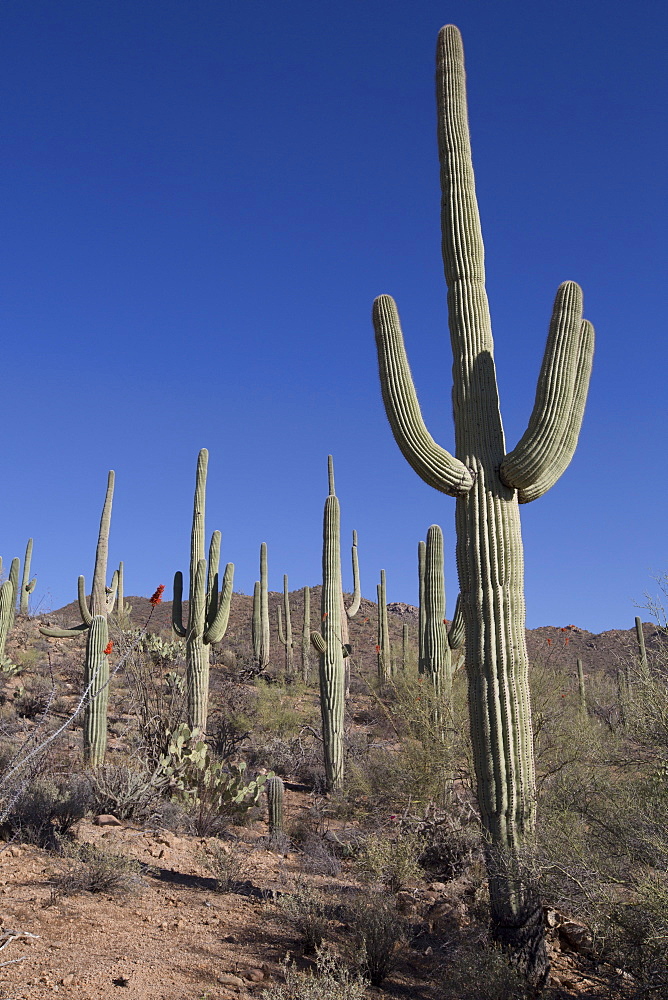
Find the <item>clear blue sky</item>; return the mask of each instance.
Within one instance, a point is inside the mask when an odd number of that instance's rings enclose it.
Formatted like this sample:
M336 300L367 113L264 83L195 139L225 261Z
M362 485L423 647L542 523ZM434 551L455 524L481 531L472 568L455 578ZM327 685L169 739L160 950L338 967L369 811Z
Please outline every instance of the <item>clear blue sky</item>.
M398 300L417 388L428 425L441 445L452 447L450 352L441 261L433 75L435 38L442 23L457 23L465 40L473 150L484 235L502 409L509 449L522 434L531 409L554 292L565 278L583 285L586 315L597 328L597 354L583 431L573 463L550 494L523 509L528 625L573 623L594 630L629 626L653 574L668 570L666 411L667 6L656 2L471 0L343 0L335 5L299 0L7 0L0 5L2 177L1 301L3 434L0 551L6 562L35 537L36 602L53 609L75 598L78 573L90 580L107 469L117 470L110 562L125 561L128 593L148 594L187 567L195 465L199 447L210 449L207 529L223 532L223 559L236 562L236 589L252 592L261 540L268 542L271 590L319 582L327 453L335 455L346 571L350 529L358 529L363 593L374 600L380 567L387 570L388 600L417 602L416 546L434 521L445 529L449 614L456 595L454 501L423 485L398 452L381 406L370 314L373 297L386 291Z

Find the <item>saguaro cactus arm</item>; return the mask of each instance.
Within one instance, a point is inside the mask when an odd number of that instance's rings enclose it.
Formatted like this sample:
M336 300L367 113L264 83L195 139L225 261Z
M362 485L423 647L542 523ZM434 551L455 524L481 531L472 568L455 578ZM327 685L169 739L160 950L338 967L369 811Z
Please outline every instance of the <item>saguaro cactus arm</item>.
M183 575L181 571L177 571L174 576L173 591L172 614L172 626L175 633L181 638L186 638L187 631L183 624L182 598L183 592Z
M456 602L455 610L448 635L448 643L451 649L456 650L460 648L464 643L465 639L465 625L460 594L458 596Z
M361 602L361 590L359 570L358 545L357 533L354 529L352 533L353 538L351 554L352 558L353 582L354 591L352 603L346 610L347 618L352 618L358 613Z
M107 488L101 518L96 552L94 572L91 592L90 611L92 615L105 615L107 611L106 577L110 527L115 478L115 474L112 469L108 474Z
M30 571L33 547L33 539L30 537L27 543L24 561L20 594L19 603L19 611L23 616L28 614L29 595L33 592L36 584L36 578L30 579Z
M226 633L230 613L235 564L228 563L225 570L222 589L218 598L216 616L204 632L204 643L212 643L220 641Z
M464 464L436 443L425 426L406 355L398 312L394 301L389 295L381 295L374 302L373 311L382 395L387 416L395 439L403 455L420 477L435 489L454 497L466 495L473 483L472 473Z
M568 466L573 456L582 422L593 360L594 332L592 324L582 318L582 291L575 282L569 281L559 287L555 300L544 357L538 382L534 407L525 433L514 450L505 457L500 470L501 479L507 485L517 489L519 503L525 503L537 499L553 486Z

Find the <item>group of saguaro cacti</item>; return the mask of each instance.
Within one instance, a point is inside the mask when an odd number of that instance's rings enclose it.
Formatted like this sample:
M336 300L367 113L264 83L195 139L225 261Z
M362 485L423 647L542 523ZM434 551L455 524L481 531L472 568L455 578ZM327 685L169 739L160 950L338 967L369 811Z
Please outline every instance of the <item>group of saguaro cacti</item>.
M172 623L175 633L186 641L186 674L188 726L195 733L201 734L206 731L209 687L209 658L210 644L221 640L227 628L232 594L234 567L233 563L227 563L220 594L218 590L221 541L221 531L214 531L210 540L208 566L204 551L206 487L208 460L208 449L201 449L198 456L190 550L190 574L187 622L184 626L182 606L183 577L181 572L175 572L173 592Z
M108 617L114 607L118 582L118 571L114 573L109 589L106 584L109 538L115 477L114 472L109 471L106 494L99 529L90 601L86 599L84 576L78 577L78 600L82 623L74 628L41 627L40 631L48 637L75 637L85 631L87 638L84 665L84 692L86 696L83 733L84 759L95 768L104 762L107 738L107 711L109 691L109 657L110 649L108 625Z
M344 659L350 654L342 592L340 541L340 505L335 493L332 457L328 456L329 494L325 500L323 528L322 580L321 603L321 630L311 632L311 640L319 655L320 703L327 791L338 791L342 788L344 771L343 739L344 731L345 673Z
M424 423L410 373L396 305L388 294L376 299L373 309L383 399L394 436L405 458L429 485L456 498L457 559L461 606L465 626L470 718L480 813L485 834L492 923L497 939L514 954L515 960L535 983L546 978L548 967L540 902L522 863L534 840L536 796L528 677L519 504L541 497L557 480L571 461L581 425L593 355L593 328L582 317L582 290L569 280L557 292L533 410L525 433L513 451L506 452L498 395L489 309L485 288L484 254L470 149L462 42L459 31L451 24L440 31L437 46L438 139L442 196L442 250L447 287L454 384L452 395L456 444L454 457L435 442Z

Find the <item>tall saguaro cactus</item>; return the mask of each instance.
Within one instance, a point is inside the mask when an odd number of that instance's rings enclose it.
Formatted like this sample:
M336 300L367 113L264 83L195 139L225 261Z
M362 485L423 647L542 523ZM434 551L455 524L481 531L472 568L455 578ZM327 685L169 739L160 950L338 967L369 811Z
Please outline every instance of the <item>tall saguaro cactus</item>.
M260 548L260 581L256 581L254 586L252 624L252 641L254 653L255 668L258 673L266 670L269 664L270 650L270 631L268 601L267 545L263 541Z
M283 644L285 651L285 671L286 677L292 677L294 670L294 651L288 583L288 576L284 574L283 605L283 614L279 605L278 610L278 629L279 641Z
M84 575L78 577L78 604L83 623L73 628L42 627L39 632L50 637L75 637L84 632L88 632L84 665L84 691L88 691L88 699L84 710L83 735L84 760L95 768L103 764L106 750L109 667L108 628L108 615L113 611L118 583L118 572L114 573L110 587L106 587L106 580L110 527L115 479L115 473L111 470L108 475L107 488L100 523L90 600L86 600Z
M33 540L31 537L27 543L24 561L19 602L19 613L24 616L28 616L29 598L36 586L36 577L30 578L30 574L33 545Z
M201 449L198 456L190 551L190 575L187 624L184 626L182 609L183 577L180 571L175 572L172 623L175 633L186 640L186 673L188 726L193 732L202 733L206 731L208 708L209 674L209 645L221 640L227 628L232 595L234 564L228 563L225 570L221 593L218 592L221 537L220 531L214 531L210 541L208 567L204 552L206 487L208 460L208 449Z
M593 327L582 318L582 292L575 282L565 282L557 292L533 410L525 433L514 450L506 453L498 396L489 310L485 287L484 254L470 149L462 42L459 30L450 24L439 32L437 47L438 138L442 196L442 246L453 357L453 402L456 448L454 457L435 442L424 424L407 361L396 304L387 294L376 299L373 310L383 398L394 436L405 458L429 485L456 498L457 558L462 612L465 625L470 718L479 805L487 843L487 863L493 923L496 935L534 982L546 977L548 968L539 901L524 871L522 858L534 839L536 798L526 651L522 547L518 505L538 498L556 482L571 460L581 425L593 355Z
M303 589L303 612L302 635L302 644L301 648L302 658L302 679L306 684L309 679L311 663L311 645L310 634L311 630L310 623L311 611L310 588L306 585Z
M449 701L452 678L451 658L445 619L445 588L443 534L439 525L432 525L428 530L425 549L423 594L424 606L423 670L430 678L437 692L443 695Z
M389 634L389 626L387 610L386 579L385 569L380 569L380 582L377 587L378 622L377 627L377 660L378 676L381 683L387 682L392 674L391 649Z
M330 792L340 790L343 783L344 766L343 749L345 687L344 659L349 651L342 639L342 596L340 542L340 504L334 492L334 483L330 455L329 466L329 493L324 507L321 608L321 632L311 631L311 640L320 655L319 670L320 695L324 756L327 788Z

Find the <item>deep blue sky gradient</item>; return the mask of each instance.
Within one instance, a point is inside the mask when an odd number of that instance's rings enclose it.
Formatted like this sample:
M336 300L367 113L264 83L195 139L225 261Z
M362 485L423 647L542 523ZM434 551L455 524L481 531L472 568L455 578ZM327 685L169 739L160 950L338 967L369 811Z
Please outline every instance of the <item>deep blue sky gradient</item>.
M387 569L388 600L417 601L416 546L434 521L445 530L449 613L455 600L454 501L423 485L397 451L381 406L370 314L373 296L385 291L397 298L416 384L429 428L442 445L452 448L450 351L441 260L433 78L435 36L442 23L457 23L465 39L473 152L485 245L503 418L510 449L522 433L530 413L555 289L565 278L580 281L597 337L595 368L581 440L572 464L550 494L523 509L528 625L573 623L594 630L629 626L653 574L668 570L666 444L667 7L652 0L541 2L346 0L334 5L298 0L6 0L0 7L1 133L3 137L1 283L3 433L0 552L7 563L35 536L36 606L55 608L75 598L78 573L90 579L107 469L117 470L110 560L125 560L127 592L147 595L187 566L195 464L200 446L210 449L207 531L223 531L223 559L236 563L236 589L252 593L261 541L269 543L270 588L280 589L285 571L292 589L319 581L327 453L335 456L347 586L349 532L359 531L363 593L374 600L379 569Z

